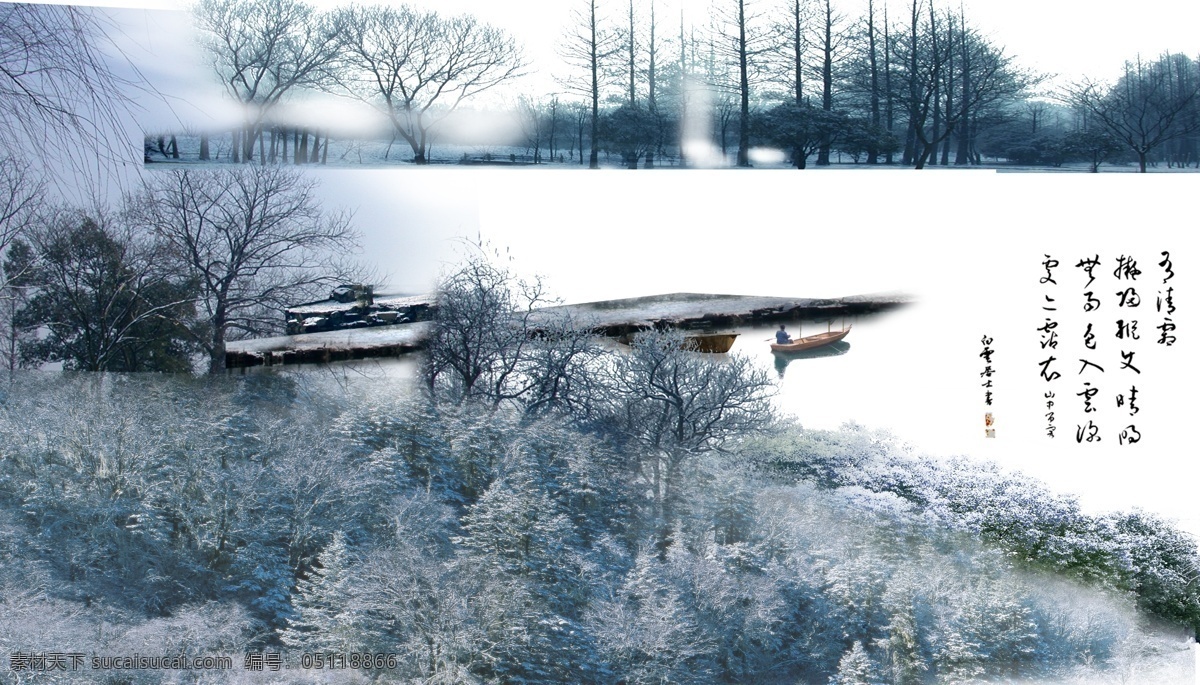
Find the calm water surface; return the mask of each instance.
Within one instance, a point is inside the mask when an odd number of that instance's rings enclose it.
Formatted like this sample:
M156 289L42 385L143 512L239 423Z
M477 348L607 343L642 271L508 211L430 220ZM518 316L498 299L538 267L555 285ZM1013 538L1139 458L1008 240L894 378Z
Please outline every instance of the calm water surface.
M809 428L834 428L851 421L874 427L892 428L897 409L890 397L890 372L898 367L895 361L896 347L887 341L901 337L903 318L894 314L857 317L786 322L787 329L794 339L850 325L851 331L844 340L822 348L788 355L775 354L769 349L778 325L736 328L739 336L728 355L711 355L713 363L718 363L729 355L746 356L771 375L778 385L776 404L782 413L793 416ZM389 360L371 360L289 368L288 372L329 374L349 380L382 375L406 384L415 380L418 366L416 356Z

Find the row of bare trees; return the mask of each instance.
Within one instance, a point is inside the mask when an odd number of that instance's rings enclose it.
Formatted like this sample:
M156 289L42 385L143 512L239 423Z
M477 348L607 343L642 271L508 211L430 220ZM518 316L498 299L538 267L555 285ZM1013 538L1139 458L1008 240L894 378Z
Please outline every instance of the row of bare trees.
M1142 170L1157 149L1170 165L1194 163L1198 115L1196 62L1183 55L1165 55L1156 61L1131 63L1115 84L1090 79L1056 90L1041 90L1047 78L1024 68L960 8L940 7L931 0L908 0L899 14L871 0L860 18L848 17L830 0L792 0L778 4L755 0L724 0L713 4L708 26L687 28L681 16L678 38L661 31L655 6L622 1L604 10L596 0L583 1L564 40L563 55L573 70L563 81L568 90L586 97L592 105L591 160L594 167L597 149L619 154L628 166L649 165L668 148L685 162L690 118L704 119L699 136L718 145L723 159L735 149L737 166L750 165L749 149L765 144L789 151L794 165L803 169L812 155L817 165L830 165L833 151L870 164L899 162L907 166L980 164L985 154L1011 161L1029 160L1026 143L1039 135L1036 110L1051 111L1060 119L1051 162L1088 161L1095 171L1100 162L1132 154ZM1032 124L1021 141L1013 140L1026 123Z
M1200 165L1200 142L1196 135L1200 130L1200 62L1184 55L1167 53L1151 63L1140 60L1126 64L1122 76L1112 85L1086 80L1076 86L1070 94L1072 102L1086 119L1090 128L1104 132L1118 144L1135 155L1141 172L1145 172L1154 152L1166 149L1166 163L1184 166L1193 163Z
M682 122L692 115L706 118L724 155L735 137L738 166L750 165L749 148L764 142L788 148L796 166L803 168L810 153L819 165L829 165L834 150L865 154L867 163L890 162L902 148L905 165L948 163L953 145L955 164L979 162L972 134L993 111L1029 94L1039 78L1017 67L1009 55L970 23L960 9L953 11L915 0L906 7L907 22L896 21L870 1L865 16L852 21L828 0L795 0L775 6L756 0L728 0L714 4L709 26L688 30L681 18L678 38L662 37L654 4L639 15L633 2L621 4L615 18L605 19L597 0L585 0L564 43L563 55L576 71L563 82L592 101L592 157L606 141L628 158L638 148L622 139L637 136L603 135L599 103L606 100L616 106L612 118L636 121L638 117L619 113L622 109L646 111L640 119L647 128L665 128L660 119L669 118L670 136L641 130L641 143L658 138L678 147Z
M213 65L228 94L247 109L243 129L233 132L233 161L266 163L286 159L287 134L294 135L294 162L314 161L322 139L316 133L310 154L307 129L289 131L268 125L278 105L305 89L332 92L369 104L391 123L394 133L410 145L415 163L426 163L431 132L464 101L519 74L526 64L516 43L504 33L467 16L448 17L403 6L352 6L322 13L300 0L204 0L194 9Z
M1166 55L1156 62L1131 64L1116 84L1086 80L1057 92L1039 91L1046 78L1023 67L963 9L926 0L907 0L898 7L869 1L860 17L846 14L831 0L717 0L703 19L679 15L677 32L654 0L578 0L559 41L558 93L521 95L511 113L535 163L563 156L598 168L601 152L618 155L628 167L659 165L667 156L681 164L700 163L706 145L719 164L731 156L739 167L751 165L750 149L766 145L786 150L796 168L830 165L837 158L911 166L980 164L988 150L998 160L1021 143L996 144L1037 104L1069 109L1075 117L1072 133L1087 131L1090 141L1059 147L1082 159L1110 138L1145 165L1166 142L1191 149L1197 125L1195 61L1181 55ZM514 81L530 67L514 38L469 16L448 17L403 6L354 6L321 13L301 0L205 0L195 9L214 68L231 97L247 107L244 126L232 134L232 161L309 163L327 160L330 130L324 123L313 129L282 125L277 106L307 90L334 93L372 106L419 163L428 163L430 143L445 121L470 99ZM200 159L209 158L207 139L201 141ZM691 143L701 143L695 159L688 160ZM1145 124L1150 111L1158 123Z

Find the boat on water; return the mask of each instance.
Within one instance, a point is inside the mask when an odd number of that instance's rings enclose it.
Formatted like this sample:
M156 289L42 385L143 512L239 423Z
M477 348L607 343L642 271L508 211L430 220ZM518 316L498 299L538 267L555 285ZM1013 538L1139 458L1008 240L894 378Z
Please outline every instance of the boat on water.
M735 333L689 333L683 337L682 348L689 351L720 354L729 352L739 334ZM627 334L617 338L618 342L625 345L631 344L635 334Z
M851 326L839 331L830 331L800 338L786 344L771 343L772 352L784 353L799 352L827 346L840 341L847 336L853 326Z
M685 336L683 345L684 349L705 353L728 353L739 334L735 333L713 333L711 334L697 334Z

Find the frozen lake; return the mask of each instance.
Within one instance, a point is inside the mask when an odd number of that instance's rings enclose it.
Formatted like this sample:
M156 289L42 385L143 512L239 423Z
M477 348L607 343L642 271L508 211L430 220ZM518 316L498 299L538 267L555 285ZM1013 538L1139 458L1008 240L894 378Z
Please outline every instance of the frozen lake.
M793 338L852 326L850 334L839 343L797 354L779 355L769 349L778 325L738 327L739 336L728 355L704 355L718 364L730 354L750 357L758 367L767 371L777 384L776 406L782 414L796 418L806 427L832 430L851 420L872 427L896 428L889 423L905 412L898 412L888 392L880 392L880 384L890 377L895 344L888 342L904 335L903 308L896 312L848 318L806 320L786 323ZM334 374L351 378L357 376L386 376L411 384L416 378L420 358L415 355L395 359L354 361L323 365L259 368L257 372ZM605 342L606 346L618 349L616 343Z

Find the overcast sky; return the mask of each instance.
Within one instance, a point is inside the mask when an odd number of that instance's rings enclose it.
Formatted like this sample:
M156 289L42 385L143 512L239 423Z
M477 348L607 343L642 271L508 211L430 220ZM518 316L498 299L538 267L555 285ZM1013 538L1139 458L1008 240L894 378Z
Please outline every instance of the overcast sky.
M1141 56L1151 58L1166 51L1200 54L1196 28L1200 23L1200 3L1193 0L1142 0L1137 3L1098 3L1087 0L969 0L964 7L969 20L1007 50L1023 66L1055 77L1050 86L1065 84L1087 76L1108 80L1118 75L1123 62ZM409 5L439 9L444 14L469 13L512 34L522 46L531 66L528 78L508 89L514 98L518 92L547 93L559 88L554 77L565 72L558 51L576 1L541 2L492 0L410 0ZM220 115L219 107L200 97L203 92L218 93L195 45L190 21L183 13L173 17L121 14L122 22L130 28L126 47L130 57L179 103L181 116L193 117L183 99L204 109L210 116ZM655 9L665 35L677 36L679 23L706 25L710 0L657 0ZM115 0L110 6L182 10L189 5L173 0ZM843 0L835 5L850 19L864 14L866 0ZM605 11L619 21L623 0L606 0ZM893 21L903 18L903 2L894 2L891 9ZM649 0L637 0L638 12L648 13ZM337 0L317 0L318 7L333 7ZM761 8L783 0L757 0ZM158 112L153 112L149 123L158 124Z

